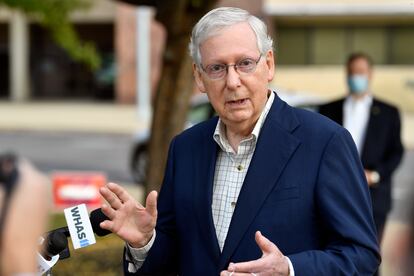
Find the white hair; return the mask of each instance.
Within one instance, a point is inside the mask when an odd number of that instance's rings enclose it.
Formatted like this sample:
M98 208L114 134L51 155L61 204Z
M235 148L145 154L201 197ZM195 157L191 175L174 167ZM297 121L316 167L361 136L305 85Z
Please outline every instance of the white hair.
M266 24L261 20L243 9L231 7L221 7L212 10L203 16L194 27L189 45L189 52L194 62L199 66L201 66L201 60L200 47L201 43L221 29L238 23L246 22L249 24L256 36L258 49L262 55L273 48L273 39L268 35Z

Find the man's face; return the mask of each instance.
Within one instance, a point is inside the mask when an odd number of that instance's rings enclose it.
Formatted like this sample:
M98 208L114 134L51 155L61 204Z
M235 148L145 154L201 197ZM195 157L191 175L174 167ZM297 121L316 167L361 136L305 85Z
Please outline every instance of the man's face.
M369 85L371 77L371 68L369 62L366 58L362 57L358 57L351 62L348 66L347 71L348 78L347 79L349 91L350 94L358 98L369 93Z
M224 123L228 126L238 126L238 125L251 127L255 124L263 109L267 100L268 88L268 83L273 79L274 73L274 65L273 52L269 51L262 56L259 61L255 70L248 74L239 74L233 66L228 67L228 72L222 79L212 79L201 69L194 65L193 67L197 85L200 91L206 92L212 105ZM260 55L255 35L248 23L239 23L225 28L224 28L214 35L206 39L200 46L201 60L203 68L213 64L235 64L243 59L250 58L256 61Z

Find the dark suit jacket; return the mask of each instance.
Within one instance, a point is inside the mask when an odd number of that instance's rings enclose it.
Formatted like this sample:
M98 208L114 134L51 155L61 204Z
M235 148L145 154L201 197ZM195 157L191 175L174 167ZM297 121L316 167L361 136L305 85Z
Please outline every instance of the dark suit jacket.
M391 210L391 180L392 174L395 170L400 162L403 154L403 148L400 136L400 118L398 110L394 107L378 100L374 99L372 105L362 149L361 160L364 168L370 170L376 170L380 175L380 181L376 187L370 189L372 199L373 209L376 216L384 216ZM344 99L341 99L321 106L319 112L335 121L339 124L343 125L343 111Z
M158 201L158 217L156 239L143 266L136 275L217 275L231 263L259 259L262 254L254 239L255 231L259 230L276 245L292 262L296 275L371 275L377 268L380 260L368 189L357 151L350 135L345 129L320 115L291 107L276 97L262 128L253 157L242 187L232 219L223 251L219 250L211 209L215 166L218 147L213 138L217 117L183 132L173 140L170 147L165 177Z

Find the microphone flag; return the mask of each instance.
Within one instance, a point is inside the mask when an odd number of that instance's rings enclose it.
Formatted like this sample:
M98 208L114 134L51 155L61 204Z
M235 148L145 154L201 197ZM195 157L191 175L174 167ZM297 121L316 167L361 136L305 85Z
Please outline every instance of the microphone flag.
M94 234L89 217L86 205L85 204L82 204L64 209L64 213L68 227L74 249L77 249L91 245L96 243Z

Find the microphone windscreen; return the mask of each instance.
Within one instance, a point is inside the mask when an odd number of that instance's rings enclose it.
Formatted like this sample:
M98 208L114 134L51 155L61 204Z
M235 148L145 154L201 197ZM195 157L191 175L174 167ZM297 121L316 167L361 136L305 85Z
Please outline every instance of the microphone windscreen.
M53 256L58 254L66 248L68 244L67 238L66 238L65 234L59 231L52 231L47 235L45 243L45 250L49 256Z
M90 219L93 231L97 236L104 236L112 233L111 231L104 229L103 230L100 226L100 223L106 220L110 220L109 219L102 211L101 208L93 210L90 214Z

